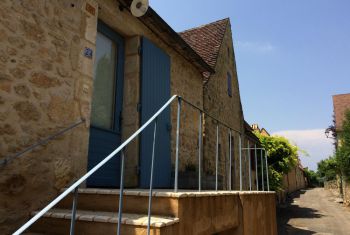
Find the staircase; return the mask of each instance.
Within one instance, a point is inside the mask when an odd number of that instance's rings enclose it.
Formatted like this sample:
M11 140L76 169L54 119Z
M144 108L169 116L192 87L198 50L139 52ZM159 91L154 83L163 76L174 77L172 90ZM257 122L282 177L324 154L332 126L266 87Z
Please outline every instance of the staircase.
M79 189L75 229L75 234L82 234L86 235L93 234L113 235L117 233L118 214L119 194L119 190L113 189ZM131 190L124 191L123 204L123 211L121 225L121 234L147 234L148 190ZM179 234L178 229L179 220L177 217L177 201L171 198L171 193L161 192L155 192L153 196L152 206L151 227L150 234ZM31 233L58 235L69 234L71 217L72 215L71 210L73 195L72 193L64 199L54 208L47 213L30 228ZM34 211L33 215L38 213Z
M243 208L239 191L218 191L218 151L219 147L218 136L218 123L216 130L216 166L215 191L201 191L201 176L202 170L201 166L203 147L198 148L199 172L198 189L191 191L179 191L178 181L179 165L179 144L181 101L185 102L199 111L201 116L205 112L177 95L174 95L144 124L117 148L75 182L68 188L63 190L56 198L40 211L34 212L31 219L16 231L14 235L26 233L32 235L45 235L82 234L86 235L99 234L106 235L113 234L130 234L134 235L149 234L159 235L188 234L216 234L220 235L231 234L239 234L243 226ZM177 125L176 130L176 146L174 188L166 190L153 190L153 169L155 153L155 141L158 117L174 100L178 101ZM144 129L154 124L154 129L151 167L150 188L146 190L124 190L124 150L128 144L140 135ZM114 157L121 157L120 189L102 189L80 188L87 179ZM241 133L239 132L240 157L240 187L242 191L241 142ZM235 130L212 117L216 121L230 130L230 134ZM199 143L202 143L202 128L199 128ZM230 165L229 179L231 179L232 169ZM233 186L230 180L229 190ZM200 117L200 127L203 121ZM230 164L232 160L230 155Z
M175 193L170 190L155 190L152 196L151 225L150 234L154 235L193 234L233 234L231 233L222 233L225 231L232 231L239 227L240 223L239 218L240 192L236 191L183 191ZM119 189L89 189L79 189L75 229L75 234L79 235L81 234L88 235L92 234L113 235L117 233L119 193ZM123 211L121 223L121 234L142 235L147 234L147 221L149 190L138 190L125 190L123 194ZM73 194L69 195L43 216L30 227L28 231L30 235L58 235L69 234L71 218L71 210Z

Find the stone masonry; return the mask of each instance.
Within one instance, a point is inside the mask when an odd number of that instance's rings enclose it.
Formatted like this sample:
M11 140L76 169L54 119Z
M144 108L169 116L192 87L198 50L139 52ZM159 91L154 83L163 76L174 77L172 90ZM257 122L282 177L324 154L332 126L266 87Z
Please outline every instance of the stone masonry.
M44 138L84 118L88 120L90 113L90 102L92 91L92 67L93 59L82 57L82 52L85 47L94 48L97 17L97 5L93 2L88 3L96 9L95 16L86 11L86 1L45 1L37 0L15 1L5 0L0 3L0 123L0 158L11 156L16 153ZM43 206L56 195L61 188L66 186L73 179L86 172L88 139L88 125L81 125L72 131L53 141L1 167L0 186L0 230L3 234L7 234L10 228L17 227L27 219L30 212Z

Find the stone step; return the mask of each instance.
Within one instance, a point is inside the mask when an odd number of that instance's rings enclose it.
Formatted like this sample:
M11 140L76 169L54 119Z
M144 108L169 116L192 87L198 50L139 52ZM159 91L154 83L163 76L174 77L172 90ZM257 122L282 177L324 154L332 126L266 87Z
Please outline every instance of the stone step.
M111 234L116 234L118 221L118 213L112 212L77 210L76 219L75 234L93 235L98 234L108 235ZM30 232L42 233L56 235L70 234L69 233L71 218L71 211L66 209L52 209L31 227ZM136 235L141 234L146 234L147 228L147 214L137 214L123 213L121 224L122 224L121 230L121 234L132 234ZM153 215L151 218L151 228L152 234L178 234L178 227L179 219L174 217L162 216L157 216ZM38 212L34 212L35 215Z
M118 212L119 198L119 189L99 189L88 188L84 189L79 189L77 208L81 210L103 211L112 212ZM168 191L157 191L153 192L152 201L152 214L178 217L178 201L179 197L189 196L183 193L175 193ZM123 213L148 214L148 206L149 194L148 190L141 190L125 190L123 195ZM70 194L58 204L55 208L71 209L72 207L73 194Z

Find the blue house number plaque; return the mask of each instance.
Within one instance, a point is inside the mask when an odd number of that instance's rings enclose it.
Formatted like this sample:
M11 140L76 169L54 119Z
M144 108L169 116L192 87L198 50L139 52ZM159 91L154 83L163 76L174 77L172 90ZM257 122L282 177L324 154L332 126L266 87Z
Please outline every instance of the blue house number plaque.
M91 48L85 47L84 52L84 56L91 59L93 56L93 50Z

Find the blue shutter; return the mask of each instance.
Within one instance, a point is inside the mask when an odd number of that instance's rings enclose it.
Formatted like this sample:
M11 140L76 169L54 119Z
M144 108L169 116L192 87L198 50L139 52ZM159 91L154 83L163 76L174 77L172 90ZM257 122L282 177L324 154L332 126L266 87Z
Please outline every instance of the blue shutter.
M141 124L143 124L170 99L170 57L161 49L147 39L143 37L142 42L141 88ZM170 108L167 108L158 118L156 145L155 148L155 159L153 183L154 187L169 188L171 185L171 168L170 145ZM140 147L140 186L144 188L149 186L151 159L152 150L153 132L154 124L152 124L142 133Z

